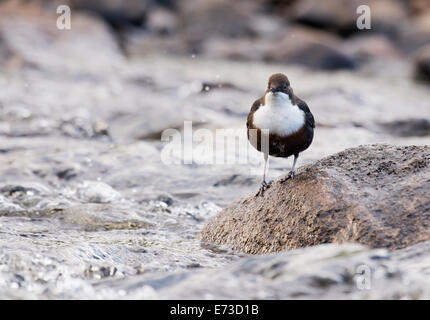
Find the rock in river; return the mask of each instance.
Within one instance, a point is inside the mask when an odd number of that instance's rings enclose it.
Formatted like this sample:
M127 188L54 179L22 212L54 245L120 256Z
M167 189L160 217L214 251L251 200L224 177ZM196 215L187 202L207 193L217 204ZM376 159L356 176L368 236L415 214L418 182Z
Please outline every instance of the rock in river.
M276 180L262 197L252 195L236 201L223 210L207 224L201 232L200 237L203 242L229 245L235 250L256 254L275 252L325 243L335 243L356 242L373 247L385 248L392 250L406 247L430 239L430 148L426 146L409 146L401 147L386 145L369 145L345 150L301 168L294 178L281 183Z
M414 74L416 79L425 82L430 82L430 45L428 45L420 49L416 55L414 69Z

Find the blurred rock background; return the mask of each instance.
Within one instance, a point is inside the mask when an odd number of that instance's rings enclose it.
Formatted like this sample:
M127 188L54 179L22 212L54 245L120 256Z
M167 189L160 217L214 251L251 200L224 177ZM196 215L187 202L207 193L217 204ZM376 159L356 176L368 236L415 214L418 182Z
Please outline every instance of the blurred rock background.
M296 1L292 0L272 0L240 1L212 0L205 1L191 0L178 1L166 0L130 0L86 1L74 0L52 1L18 1L3 1L1 7L2 19L7 16L21 16L31 14L33 21L40 25L47 24L42 14L35 17L35 11L54 12L58 4L68 4L72 9L75 28L81 27L84 34L100 32L100 25L107 26L121 52L128 57L156 54L195 55L222 59L253 60L284 63L295 63L318 69L329 70L360 68L369 63L389 60L406 61L415 67L415 77L428 81L428 67L430 35L430 2L426 0L366 0L329 0L325 1L311 0ZM357 7L365 3L371 7L371 30L359 30L356 25L358 16ZM3 44L1 54L3 58L11 54L7 45ZM7 33L7 26L2 25L2 33ZM91 15L82 22L83 15Z
M246 116L253 101L263 94L269 74L276 72L287 72L297 94L308 103L316 119L316 132L313 144L299 159L299 167L359 144L430 145L430 1L374 0L231 1L223 0L123 0L3 0L0 6L0 298L169 298L173 297L244 298L324 297L330 284L332 298L347 297L372 298L428 298L428 242L376 259L374 251L353 245L318 246L284 255L265 256L232 263L244 257L228 249L202 246L196 237L207 221L234 199L255 191L261 179L261 170L253 172L250 167L236 162L219 165L201 163L170 165L160 161L165 143L159 141L163 130L170 128L182 130L185 120L192 120L194 129L244 129ZM379 284L370 292L357 291L353 280L356 265L361 263L388 271L379 273ZM71 30L57 30L57 6L68 4L72 12ZM371 9L371 30L358 30L356 8L367 3ZM270 159L270 177L283 175L291 165L291 159ZM252 164L262 162L261 154L250 154ZM313 266L305 270L307 282L302 281L302 265ZM200 278L215 279L216 284L202 282ZM215 154L227 151L216 146ZM235 158L237 149L227 155Z
M25 54L15 47L7 32L10 28L23 27L20 18L37 25L37 29L26 34L35 41L40 37L48 41L56 41L55 32L46 30L49 19L47 13L53 14L59 4L67 4L72 8L74 28L80 28L80 43L90 39L91 45L101 45L105 58L110 59L109 55L120 53L127 57L137 57L150 54L165 55L195 55L222 59L251 60L304 65L311 68L324 70L359 69L370 63L404 62L413 69L413 76L420 80L429 81L430 5L429 0L349 0L329 0L325 1L311 0L296 1L292 0L267 0L245 1L210 0L206 1L190 0L177 1L169 0L117 0L99 1L95 0L29 1L2 1L0 6L1 16L0 58L24 58ZM371 7L371 30L359 30L356 25L358 16L357 7L364 4ZM101 28L109 35L101 34ZM114 38L113 43L106 43Z

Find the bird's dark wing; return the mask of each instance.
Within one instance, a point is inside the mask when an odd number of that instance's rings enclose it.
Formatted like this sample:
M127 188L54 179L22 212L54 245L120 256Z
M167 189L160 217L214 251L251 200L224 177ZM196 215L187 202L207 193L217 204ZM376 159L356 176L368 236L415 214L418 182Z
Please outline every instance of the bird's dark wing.
M264 98L259 98L261 99L256 100L251 107L250 112L249 112L246 125L247 125L247 128L249 128L251 124L253 115L255 111L257 111L262 104L262 99Z
M296 96L295 97L295 102L298 107L305 113L307 123L310 127L315 128L315 123L314 118L309 108L305 102Z

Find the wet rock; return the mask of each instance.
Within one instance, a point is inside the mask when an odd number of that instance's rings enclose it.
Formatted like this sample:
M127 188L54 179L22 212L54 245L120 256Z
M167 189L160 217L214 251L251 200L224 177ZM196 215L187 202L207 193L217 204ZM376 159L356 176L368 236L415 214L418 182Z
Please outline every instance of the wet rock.
M361 4L363 4L362 1L352 1L332 0L323 2L312 0L307 0L303 1L297 1L293 7L291 15L294 21L307 25L318 28L339 31L346 29L356 21L356 8Z
M304 65L316 69L328 70L349 69L354 69L356 66L356 64L352 58L337 49L333 47L328 46L324 44L319 44L315 43L309 45L304 48L296 50L284 57L284 61L288 63Z
M167 195L161 195L157 197L157 201L160 201L164 203L168 206L170 206L174 204L176 200L171 197Z
M249 26L252 31L252 33L256 35L256 37L274 40L279 39L283 34L285 25L285 21L280 17L276 15L269 15L258 13L253 16L252 21Z
M172 11L162 8L156 8L150 12L147 23L147 27L149 31L155 34L162 35L174 34L178 28L178 19L176 15Z
M55 174L59 179L62 179L67 181L72 179L78 176L78 173L76 169L72 167L73 168L63 168L56 171Z
M428 9L428 1L426 0L412 0L408 1L404 1L407 3L408 7L408 11L412 14L417 14L421 13L427 9Z
M79 198L85 201L92 203L111 203L119 200L122 198L120 193L107 184L102 182L96 181L84 181L77 189L77 194Z
M382 247L392 249L402 248L422 241L430 239L429 225L430 205L428 201L430 194L430 148L413 146L397 147L386 145L370 145L346 150L323 159L300 169L295 178L282 183L276 182L265 192L264 197L251 196L237 200L222 211L204 227L200 234L202 242L230 245L235 250L256 254L275 252L325 243L357 242L373 247Z
M0 33L0 63L3 65L8 63L13 57L13 51L7 45L2 35Z
M22 181L20 184L5 184L0 187L0 208L1 214L10 216L11 215L31 215L30 210L31 211L39 216L39 211L46 199L53 196L53 193L50 187L41 183L29 181Z
M398 59L402 57L402 55L392 42L385 37L376 35L374 36L353 37L347 40L342 44L342 48L355 59L361 63L366 62L373 59L379 59L385 61L388 59Z
M67 223L76 225L82 227L85 231L106 230L131 230L143 228L147 228L153 225L134 212L130 212L128 208L117 207L107 204L85 204L83 205L70 207L62 210L63 221Z
M60 132L66 136L78 139L82 139L102 137L109 138L108 126L103 120L99 119L93 123L91 120L77 117L74 117L69 119L64 119L59 126Z
M246 54L238 44L229 50L228 46L236 44L233 40L246 42L259 35L266 34L275 30L278 35L282 32L282 28L278 28L280 19L273 21L257 13L261 6L260 2L240 1L231 2L224 0L214 0L206 1L186 0L177 5L177 9L174 13L164 8L155 8L148 12L147 30L127 32L125 35L126 39L126 52L133 56L152 53L187 54L205 53L212 57L218 57L236 54ZM256 25L250 17L257 17Z
M50 189L46 186L36 182L24 182L22 185L18 184L7 184L1 187L0 188L0 193L7 195L7 196L15 198L20 197L24 195L47 194L50 192Z
M242 176L237 174L233 174L233 175L225 177L223 177L217 180L213 185L214 187L218 187L232 185L247 185L253 183L254 179L247 177Z
M44 10L35 3L27 4L21 2L10 1L0 4L0 37L8 54L21 59L25 64L48 70L52 68L82 70L90 71L100 68L114 69L122 59L122 55L114 37L103 22L92 17L77 12L73 14L72 28L68 30L61 30L56 27L58 17L55 10Z
M244 91L241 89L232 83L228 82L203 82L202 84L202 88L200 92L204 93L216 89L231 89Z
M237 38L243 36L248 36L252 35L252 29L249 27L250 21L249 17L254 15L260 6L257 0L252 2L240 0L233 3L226 0L215 0L207 1L189 0L183 2L180 7L180 15L183 22L183 32L189 36L192 41L197 43L209 37L216 36L223 36L229 38Z
M138 291L148 286L155 287L159 299L175 299L183 297L185 291L188 299L198 299L203 297L207 299L316 299L424 299L429 296L428 285L428 275L426 258L428 257L430 241L390 253L383 249L371 249L355 244L346 244L340 245L328 244L273 254L245 257L220 270L206 270L202 268L177 274L174 278L170 275L163 275L155 280L149 275L138 275L133 282L128 279L120 279L114 282L100 284L106 289L110 284L117 290L123 290L133 297L145 296ZM156 285L163 282L163 286Z
M20 206L14 203L6 197L5 197L2 195L0 195L0 216L4 215L8 215L12 213L12 214L23 210Z
M138 140L149 140L160 141L164 131L168 129L171 129L180 130L182 125L178 124L177 125L167 126L159 129L157 128L153 130L149 130L146 128L140 132L139 131L136 135L135 133L135 139Z
M129 32L124 35L125 39L125 50L128 56L132 57L137 56L137 57L146 55L155 54L177 54L181 55L189 53L189 48L187 44L181 39L177 37L172 37L168 36L164 37L160 37L146 32L135 31L133 32Z
M90 265L86 270L85 268L84 274L87 278L94 279L102 279L108 277L113 277L118 272L117 268L109 266L107 267L102 267L94 266Z
M259 39L248 39L244 38L234 39L228 39L217 37L212 37L214 38L207 39L202 45L201 53L211 58L223 59L240 60L261 60L264 56L265 52L267 48L271 48L271 44L267 47L268 43Z
M430 45L423 47L418 53L417 53L414 64L414 75L416 79L420 81L429 82L430 84Z
M379 124L387 132L396 136L405 137L412 137L416 136L419 137L426 136L430 135L430 120L426 119L410 119L406 120L398 120L390 122Z
M369 1L369 6L371 10L371 33L381 34L386 36L393 40L397 39L405 25L408 21L407 8L406 9L407 4L403 1L393 0L383 0L379 1ZM358 30L355 25L354 31L360 34L361 30ZM355 16L358 17L358 14Z
M352 69L356 68L356 62L351 55L344 51L340 46L340 39L330 34L323 32L301 27L295 27L288 30L284 37L275 45L267 50L264 54L266 60L287 63L304 65L312 68L325 70Z
M430 42L430 10L425 10L427 11L422 11L407 23L405 23L400 33L399 38L397 42L400 48L405 52L409 54L412 54L421 48L429 44Z
M146 14L150 1L134 0L123 1L117 0L100 1L94 0L73 0L71 3L73 8L80 10L87 11L100 16L114 28L119 30L131 27L136 27L143 26L146 21Z
M331 0L322 2L315 0L296 1L293 7L290 15L293 21L313 27L331 31L341 35L346 36L361 32L357 27L356 23L359 16L356 11L360 5L368 5L371 10L371 32L382 33L394 38L399 32L401 23L405 21L406 15L404 6L401 2L394 0L370 1L355 0L351 1L345 0Z

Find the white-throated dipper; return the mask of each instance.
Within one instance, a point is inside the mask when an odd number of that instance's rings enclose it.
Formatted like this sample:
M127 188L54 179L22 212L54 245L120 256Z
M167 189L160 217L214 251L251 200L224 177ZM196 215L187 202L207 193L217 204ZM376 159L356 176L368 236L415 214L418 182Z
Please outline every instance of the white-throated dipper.
M277 73L270 76L267 89L264 96L254 102L249 113L247 121L247 127L248 139L253 147L264 154L264 167L263 180L257 195L262 195L269 185L265 180L266 171L266 167L269 155L277 157L288 157L294 154L294 160L292 169L286 177L282 181L293 178L296 163L299 153L307 149L312 142L314 133L315 123L314 118L309 108L306 103L294 94L287 76L281 73ZM267 142L268 146L263 145Z

